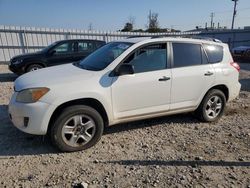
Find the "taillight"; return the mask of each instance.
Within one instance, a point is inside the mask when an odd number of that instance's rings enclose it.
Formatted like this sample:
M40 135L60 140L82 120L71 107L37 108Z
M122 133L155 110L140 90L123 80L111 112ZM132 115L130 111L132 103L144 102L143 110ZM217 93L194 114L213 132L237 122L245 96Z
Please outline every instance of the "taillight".
M240 67L238 63L234 62L229 63L232 65L230 66L232 66L238 71L240 71Z

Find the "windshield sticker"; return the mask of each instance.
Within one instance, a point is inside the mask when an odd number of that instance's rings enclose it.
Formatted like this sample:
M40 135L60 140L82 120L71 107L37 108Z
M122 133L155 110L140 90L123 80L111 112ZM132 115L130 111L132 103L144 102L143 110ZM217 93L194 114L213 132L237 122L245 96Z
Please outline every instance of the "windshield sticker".
M130 47L128 46L130 45L124 44L119 44L117 47L121 49L125 50Z

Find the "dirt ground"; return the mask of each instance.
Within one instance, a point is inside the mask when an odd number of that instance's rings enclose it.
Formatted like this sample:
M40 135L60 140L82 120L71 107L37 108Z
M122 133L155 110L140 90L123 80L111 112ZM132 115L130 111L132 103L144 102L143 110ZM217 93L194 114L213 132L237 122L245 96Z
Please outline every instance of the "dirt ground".
M85 151L72 153L61 153L53 147L47 137L29 135L21 132L12 125L8 118L7 107L13 88L13 81L16 77L8 71L6 65L0 65L0 187L83 187L85 182L90 187L211 187L250 187L250 63L241 64L240 80L242 88L239 98L229 103L225 114L219 122L213 123L201 123L190 114L184 114L165 117L114 126L107 129L101 140L96 146Z

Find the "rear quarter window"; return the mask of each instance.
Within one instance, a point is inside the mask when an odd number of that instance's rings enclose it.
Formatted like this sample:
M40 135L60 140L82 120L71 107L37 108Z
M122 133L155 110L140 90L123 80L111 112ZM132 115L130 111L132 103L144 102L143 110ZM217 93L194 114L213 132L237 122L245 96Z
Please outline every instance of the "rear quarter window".
M207 54L209 63L217 63L222 61L223 59L223 47L219 45L213 45L207 44L203 44L203 46Z

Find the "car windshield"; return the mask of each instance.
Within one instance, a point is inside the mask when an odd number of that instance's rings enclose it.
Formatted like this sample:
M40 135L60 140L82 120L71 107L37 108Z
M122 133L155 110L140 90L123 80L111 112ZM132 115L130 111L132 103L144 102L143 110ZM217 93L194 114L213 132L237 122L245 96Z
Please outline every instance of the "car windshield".
M108 66L111 63L127 49L132 45L133 45L133 43L121 42L112 42L100 48L84 59L78 64L79 67L85 69L94 71L98 71L102 70Z
M41 52L46 52L57 44L58 44L58 40L57 42L55 42L42 49Z

